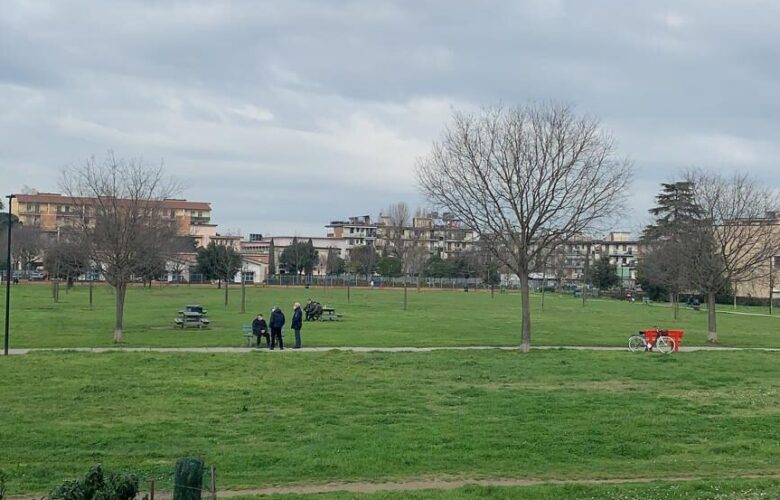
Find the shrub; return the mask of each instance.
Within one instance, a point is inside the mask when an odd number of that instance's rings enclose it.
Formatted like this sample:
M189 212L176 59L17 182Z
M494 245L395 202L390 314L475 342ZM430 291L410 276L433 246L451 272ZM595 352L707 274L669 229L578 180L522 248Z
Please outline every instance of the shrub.
M114 473L110 472L105 473L99 464L90 469L84 477L73 481L67 481L51 490L45 500L133 500L138 493L139 489L138 479L132 475Z

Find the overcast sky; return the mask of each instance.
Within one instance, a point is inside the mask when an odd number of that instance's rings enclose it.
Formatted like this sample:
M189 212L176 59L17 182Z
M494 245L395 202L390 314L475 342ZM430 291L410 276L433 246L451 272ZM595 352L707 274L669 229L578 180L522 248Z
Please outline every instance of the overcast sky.
M327 221L351 215L372 214L395 201L420 202L413 174L414 159L426 153L454 109L555 99L574 105L578 111L599 116L618 141L620 151L636 162L631 214L620 229L636 230L660 184L689 166L745 170L775 186L780 185L780 1L499 1L274 1L54 1L0 0L0 187L4 195L26 187L55 192L62 167L111 150L121 157L142 156L153 164L163 160L168 172L185 181L184 198L212 203L213 219L221 228L268 234L323 235Z

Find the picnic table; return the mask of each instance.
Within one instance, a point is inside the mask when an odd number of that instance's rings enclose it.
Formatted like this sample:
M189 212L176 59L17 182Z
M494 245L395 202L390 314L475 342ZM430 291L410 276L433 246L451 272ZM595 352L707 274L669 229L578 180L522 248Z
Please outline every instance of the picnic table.
M323 307L322 310L322 314L321 319L325 320L326 319L330 321L336 320L339 317L337 316L335 308L329 307Z
M207 315L207 310L202 307L204 306L196 304L191 304L193 305L186 305L183 311L179 311L179 313L186 312L192 312L199 313L204 316Z
M204 314L197 312L184 310L186 311L179 311L179 317L174 320L176 325L181 327L182 329L188 327L194 327L201 328L209 325L209 320L204 317Z

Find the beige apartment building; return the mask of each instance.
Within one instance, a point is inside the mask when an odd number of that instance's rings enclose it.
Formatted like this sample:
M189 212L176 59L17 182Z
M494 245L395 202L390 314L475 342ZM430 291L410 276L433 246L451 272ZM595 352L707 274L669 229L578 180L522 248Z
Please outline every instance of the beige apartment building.
M18 217L23 225L40 228L42 232L55 235L62 228L75 225L82 215L79 206L81 204L88 206L95 200L87 198L79 200L78 205L70 197L55 193L38 193L36 194L17 194L11 201L11 212ZM197 229L201 226L210 224L211 214L210 203L189 201L182 199L167 199L162 202L163 216L175 222L179 236L193 235L193 228ZM90 214L83 214L88 219Z
M476 239L472 231L465 227L462 222L446 214L440 216L435 212L422 216L413 217L410 225L403 227L395 227L390 217L381 214L378 221L373 221L369 215L353 217L343 220L332 221L325 227L328 229L327 238L335 242L340 242L336 246L345 248L347 253L356 246L374 246L379 252L388 251L400 240L406 246L416 246L424 248L431 255L437 254L444 258L448 258L472 247Z

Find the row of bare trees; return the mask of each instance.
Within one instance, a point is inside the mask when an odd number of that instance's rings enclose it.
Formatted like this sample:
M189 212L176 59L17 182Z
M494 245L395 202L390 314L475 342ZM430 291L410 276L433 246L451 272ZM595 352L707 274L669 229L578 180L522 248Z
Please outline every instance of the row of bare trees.
M440 140L434 142L431 153L417 162L417 180L422 191L434 206L451 212L477 234L480 242L501 264L519 277L521 285L521 350L529 351L531 340L531 313L529 295L529 272L541 262L544 270L565 258L559 248L567 242L597 230L610 220L621 216L632 174L631 162L617 154L613 139L594 118L577 115L570 107L554 103L509 107L493 107L474 113L455 112ZM658 219L642 236L647 251L643 271L676 295L684 291L699 291L708 298L708 340L717 341L715 298L727 286L754 280L768 271L769 258L779 254L777 219L766 215L780 207L777 195L746 175L728 177L699 170L691 171L677 192L666 195L690 197L689 201L676 201L670 212L663 208L653 213Z
M687 172L682 181L662 184L662 191L656 198L657 206L650 211L656 220L646 227L642 235L644 254L639 268L643 283L663 289L668 293L676 315L679 295L683 293L701 293L706 297L708 316L708 341L717 342L716 298L722 292L745 283L756 283L768 278L772 268L770 260L780 253L780 222L775 212L780 206L778 194L747 175L739 173L724 175L699 169Z

